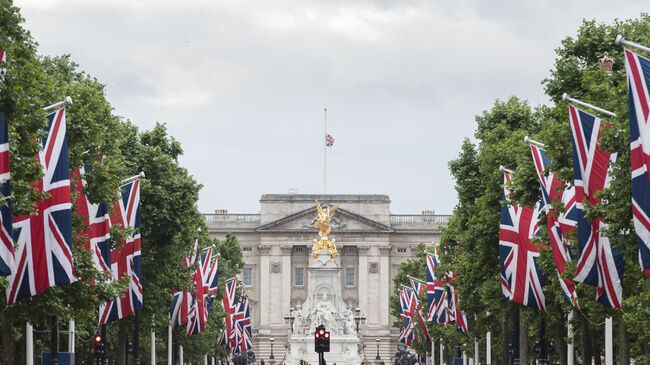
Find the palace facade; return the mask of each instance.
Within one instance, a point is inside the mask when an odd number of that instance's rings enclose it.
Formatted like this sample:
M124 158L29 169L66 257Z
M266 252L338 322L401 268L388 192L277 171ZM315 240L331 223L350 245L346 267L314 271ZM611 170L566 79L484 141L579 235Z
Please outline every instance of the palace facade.
M307 273L313 239L318 238L317 231L312 225L316 215L315 201L331 206L339 206L331 222L332 230L330 237L335 239L339 255L337 259L341 267L342 300L351 308L359 307L366 318L365 324L359 325L368 358L375 359L378 343L380 356L386 362L396 349L396 338L399 330L393 327L394 318L390 315L389 298L393 290L393 279L399 268L400 263L413 256L419 243L431 244L439 241L442 226L447 224L449 216L436 214L432 211L424 211L420 214L391 214L389 196L364 194L326 195L296 194L265 194L260 198L261 208L258 214L230 214L223 209L204 215L210 234L222 240L228 232L237 236L244 255L245 267L240 278L246 286L253 312L254 345L258 360L269 358L272 344L275 361L281 361L284 355L287 335L290 330L289 320L285 320L292 308L304 302L310 285Z

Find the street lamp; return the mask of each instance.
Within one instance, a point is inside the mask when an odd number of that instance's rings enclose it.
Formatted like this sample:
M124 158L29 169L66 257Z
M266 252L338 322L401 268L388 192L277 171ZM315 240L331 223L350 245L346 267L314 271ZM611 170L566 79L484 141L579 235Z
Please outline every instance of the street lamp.
M357 333L359 333L359 324L365 324L366 317L361 314L361 311L359 307L356 307L354 310L355 314L354 319Z
M381 360L379 353L380 344L381 340L380 338L376 338L377 350L377 352L375 360L378 362Z
M269 362L271 365L275 364L275 360L273 352L274 339L275 338L271 337L269 339L271 347L271 352L269 358Z
M294 314L295 308L293 307L291 307L288 315L284 317L285 323L288 323L290 326L290 332L293 333L293 324L295 319L295 315Z

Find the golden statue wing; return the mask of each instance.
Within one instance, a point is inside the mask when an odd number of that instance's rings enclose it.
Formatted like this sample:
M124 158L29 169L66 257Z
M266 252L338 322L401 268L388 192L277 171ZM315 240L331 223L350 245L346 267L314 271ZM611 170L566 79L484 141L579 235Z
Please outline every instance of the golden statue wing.
M330 212L330 217L333 217L335 211L338 209L339 205L338 204L330 208L329 214Z

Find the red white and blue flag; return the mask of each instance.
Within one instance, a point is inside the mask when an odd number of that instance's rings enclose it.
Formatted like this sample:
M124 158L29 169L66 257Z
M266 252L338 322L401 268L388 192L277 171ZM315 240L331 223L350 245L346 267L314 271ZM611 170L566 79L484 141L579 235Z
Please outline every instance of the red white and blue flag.
M225 319L225 337L229 348L233 351L237 348L237 340L235 332L235 315L237 308L237 300L236 296L237 282L237 278L234 277L226 281L222 301L223 308L226 314Z
M650 119L650 60L625 48L626 69L628 78L628 93L631 159L632 197L632 208L634 224L639 251L639 260L641 268L645 276L650 277L650 175L649 171L650 163L650 129L649 125Z
M13 218L14 240L16 244L16 271L8 278L7 299L8 304L13 304L18 300L42 293L50 287L68 284L76 281L71 248L72 242L72 223L71 198L65 113L65 109L60 109L48 116L47 135L42 139L41 150L36 157L43 169L43 177L37 182L36 187L50 196L37 202L34 214Z
M213 250L209 249L206 254L202 256L201 261L201 266L203 270L203 275L208 292L208 294L213 296L216 295L218 288L218 266L219 254L213 255L211 251Z
M251 322L249 302L247 297L243 297L241 301L237 304L237 309L235 313L235 330L236 344L235 353L243 353L251 349L252 349L252 326Z
M453 272L447 272L446 277L446 287L448 302L448 323L456 324L457 329L466 334L468 331L467 319L465 314L460 308L459 301L460 303L459 297L456 293L456 290L454 286L455 280L457 275Z
M8 138L8 124L3 113L0 113L0 197L4 202L0 206L0 276L8 276L14 271L15 267L14 247L12 236L13 231L11 213L11 196L10 173L10 156Z
M427 263L426 269L427 281L427 298L429 309L428 316L428 320L434 323L445 325L447 322L447 302L445 289L443 281L438 278L437 270L439 263L437 252L433 254L427 253L426 257Z
M576 190L576 214L578 237L580 253L574 280L587 284L597 286L597 297L599 302L609 307L620 309L622 297L622 281L624 264L622 255L612 248L608 237L600 232L607 228L607 224L600 217L590 221L585 217L585 203L596 205L601 201L596 193L609 186L608 165L615 160L616 156L600 148L599 143L603 124L602 120L569 104L569 114L573 146L574 183Z
M571 279L562 277L567 265L572 259L571 252L565 235L576 228L576 212L575 187L567 187L564 181L560 180L556 172L545 173L551 163L547 157L544 150L535 144L530 144L534 164L540 185L543 207L546 214L546 223L559 282L565 297L572 306L578 307L577 296L575 285ZM561 203L565 209L558 211L554 204Z
M195 239L193 243L192 251L189 256L181 258L185 267L189 267L195 263L198 257L198 239Z
M326 134L325 139L325 143L327 147L329 147L333 146L335 140L334 139L330 134Z
M194 291L192 306L190 310L188 318L187 333L188 336L198 334L204 331L208 320L208 285L204 275L209 269L210 264L211 250L207 250L209 251L202 255L200 265L197 266L193 277L195 292Z
M110 301L100 307L100 325L127 317L142 308L143 300L141 265L141 239L139 230L140 224L140 180L137 179L122 186L119 198L113 209L112 222L118 225L118 229L127 230L132 230L118 249L111 252L111 268L114 280L120 280L124 278L129 278L129 288L121 294L121 296Z
M187 290L182 291L178 291L174 293L170 307L170 320L172 324L173 328L178 328L187 325L189 317L189 313L191 309L192 299L192 294Z
M425 320L425 318L422 314L422 308L419 302L419 296L424 294L426 291L426 287L425 283L414 277L408 276L411 286L411 294L414 299L415 310L415 314L417 317L420 328L424 336L427 338L429 337L428 329Z
M108 207L105 203L91 203L84 191L86 184L84 176L91 169L88 164L74 170L72 174L77 196L74 205L76 211L82 217L84 230L80 234L84 239L84 247L90 252L95 269L102 273L111 271L111 252L110 229L111 225Z
M545 307L545 297L542 289L545 283L545 278L537 263L538 258L540 254L538 248L532 243L532 239L539 234L539 225L538 218L540 211L539 203L533 208L525 206L521 207L510 201L511 193L507 186L512 178L509 172L504 171L504 199L506 203L501 209L501 220L499 236L499 255L502 290L505 297L517 303L542 311Z

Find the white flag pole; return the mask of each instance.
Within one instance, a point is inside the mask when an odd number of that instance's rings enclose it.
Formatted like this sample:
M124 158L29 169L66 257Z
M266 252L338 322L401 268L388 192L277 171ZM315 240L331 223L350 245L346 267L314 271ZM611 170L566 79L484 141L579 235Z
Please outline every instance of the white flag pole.
M612 317L607 317L605 320L605 365L613 365L613 322Z
M32 325L28 322L26 324L26 331L25 335L26 339L26 365L34 365L34 358L33 335L33 329Z
M486 335L486 365L491 365L491 333L489 330Z
M477 339L475 339L474 346L474 364L479 365L480 361L479 362L480 357L479 350L479 343Z
M441 340L440 341L439 350L440 361L440 365L443 365L444 363L444 346Z
M567 324L567 365L574 365L574 357L573 330L573 326L571 322L573 318L573 311L570 311L568 315Z
M144 178L145 177L145 173L143 171L138 174L125 179L120 182L121 186L125 185L131 182L140 178Z
M435 365L435 339L432 338L431 341L431 365Z
M324 153L324 173L323 177L324 181L324 188L323 193L326 194L327 192L326 186L327 180L327 160L326 156L327 152L327 140L326 142L327 134L327 108L324 108L324 134L321 140L321 143L323 143Z
M183 346L181 345L179 345L179 359L180 365L184 365Z
M587 107L604 114L612 117L616 117L615 113L605 109L601 108L589 103L581 101L581 100L570 97L566 92L562 96L562 100L577 104L582 106Z
M616 38L615 43L617 45L624 45L629 47L633 47L647 52L650 52L650 48L628 40L624 39L622 35L618 35Z
M546 148L546 145L540 142L536 141L527 136L524 137L524 142L530 144L532 144L538 147L543 149Z
M70 96L68 96L63 100L61 101L42 108L42 110L46 111L47 112L61 108L73 104L72 100Z
M152 326L151 331L151 357L150 355L151 361L151 365L155 365L156 363L156 334L154 329Z
M68 352L71 353L75 353L75 343L76 337L75 339L76 334L75 329L75 322L72 318L69 322L68 333Z

